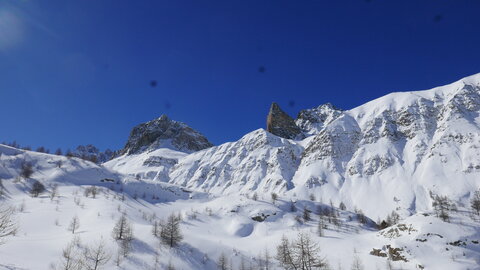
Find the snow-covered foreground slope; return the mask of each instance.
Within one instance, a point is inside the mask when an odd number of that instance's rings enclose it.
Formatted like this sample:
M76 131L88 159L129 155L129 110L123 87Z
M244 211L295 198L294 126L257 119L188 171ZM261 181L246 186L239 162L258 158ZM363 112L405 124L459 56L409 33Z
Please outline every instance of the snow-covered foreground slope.
M99 269L166 269L170 263L177 269L217 269L218 258L224 254L233 269L240 269L242 264L248 269L264 269L266 251L269 258L269 269L281 269L274 257L282 236L294 240L300 232L306 233L320 248L320 256L326 259L331 269L349 269L354 262L360 262L365 269L388 269L389 264L397 269L477 269L480 262L480 230L478 221L474 221L462 206L459 211L451 213L451 223L444 222L429 213L416 214L400 221L398 225L378 231L370 219L363 225L352 208L341 210L321 202L319 198L313 201L303 199L291 200L283 195L273 204L269 194L258 193L258 200L252 200L252 194L220 196L188 191L159 181L140 180L117 173L85 161L26 151L0 146L1 158L1 175L4 194L0 201L2 207L9 206L16 208L15 218L18 226L16 235L6 238L4 244L0 246L0 269L50 269L60 266L62 251L70 242L75 241L80 256L84 249L103 242L111 259ZM178 247L170 248L152 235L152 224L157 220L164 220L171 214L180 215L182 219L180 226L183 238ZM123 212L133 227L134 236L131 252L117 263L119 245L112 237L112 229ZM29 181L19 176L20 164L24 159L33 164L34 172ZM32 197L28 192L34 179L44 184L48 189L38 197ZM84 191L93 184L99 186L99 191L94 199L91 195L85 196ZM71 219L77 215L80 226L74 234L69 230ZM323 236L318 236L319 212L324 213L322 221L326 227L323 231ZM329 222L325 211L336 211L336 222ZM50 194L54 184L58 184L57 196L51 199ZM304 220L304 209L310 210L310 220ZM382 257L390 251L391 260ZM58 160L63 161L58 168Z

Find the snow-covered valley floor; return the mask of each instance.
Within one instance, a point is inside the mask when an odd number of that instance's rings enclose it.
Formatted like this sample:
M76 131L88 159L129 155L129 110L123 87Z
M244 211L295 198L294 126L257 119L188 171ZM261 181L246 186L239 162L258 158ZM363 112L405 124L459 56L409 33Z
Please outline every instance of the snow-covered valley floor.
M293 201L280 197L273 203L270 194L258 194L258 199L254 201L253 194L218 196L189 191L171 185L128 178L83 160L15 150L2 146L0 172L3 188L1 207L11 207L15 209L13 217L18 227L15 235L4 238L4 243L0 247L0 269L60 269L62 262L62 251L73 241L78 256L82 257L86 247L92 248L103 242L109 260L97 269L167 269L170 265L177 269L218 269L219 260L224 254L228 269L268 269L283 269L275 258L282 236L292 241L302 232L320 247L319 256L328 262L329 269L356 269L360 266L364 269L479 269L480 257L480 235L479 222L466 205L458 205L457 210L450 213L450 222L444 222L432 213L418 213L400 220L398 224L379 231L368 217L362 223L354 209L342 210L318 199ZM170 248L151 233L155 221L166 220L171 214L181 217L180 228L183 239L178 246ZM134 229L130 252L125 257L118 242L112 236L112 231L123 212ZM26 159L34 164L34 172L29 180L19 177L19 163ZM32 179L41 182L47 189L36 198L30 195ZM97 194L85 196L85 191L93 185L98 186ZM317 213L326 211L336 213L333 221L325 214L322 219ZM78 217L78 228L72 234L71 225L73 217ZM56 197L51 195L54 185L58 185ZM319 237L320 218L324 226ZM305 220L305 208L310 218Z

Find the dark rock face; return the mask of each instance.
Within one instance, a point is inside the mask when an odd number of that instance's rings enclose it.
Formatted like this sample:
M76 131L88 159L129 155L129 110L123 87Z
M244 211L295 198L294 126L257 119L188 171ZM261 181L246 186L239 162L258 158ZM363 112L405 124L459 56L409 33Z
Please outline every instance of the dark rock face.
M100 164L112 159L115 153L111 150L107 149L103 152L101 152L98 148L91 144L87 144L89 145L79 145L73 153L73 157L74 156Z
M146 151L155 150L161 148L168 148L189 153L205 149L214 146L203 135L183 123L169 119L166 115L162 115L161 117L139 125L133 128L130 134L130 136L124 148L120 151L120 155L125 154L136 154Z
M295 123L295 122L289 115L282 111L278 104L274 102L271 106L269 113L267 117L267 131L277 136L289 139L294 139L298 137L302 133L299 127Z

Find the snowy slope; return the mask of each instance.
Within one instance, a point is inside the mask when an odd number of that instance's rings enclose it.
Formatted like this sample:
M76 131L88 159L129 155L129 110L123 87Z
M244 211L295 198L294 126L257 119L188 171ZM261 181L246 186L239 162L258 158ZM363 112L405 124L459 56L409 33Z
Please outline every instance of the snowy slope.
M144 126L146 133L136 132L130 144L133 150L101 165L79 159L21 150L0 144L0 177L1 183L0 208L14 206L18 232L0 245L0 269L53 269L52 264L58 264L64 247L75 238L81 241L77 244L79 251L103 239L112 258L102 269L166 269L169 263L180 269L217 269L217 260L223 252L233 269L240 269L241 262L260 270L266 250L270 256L270 269L281 269L273 256L283 234L292 241L301 232L306 233L320 246L320 255L327 260L331 269L350 269L353 262L359 260L365 269L480 269L480 219L469 210L469 201L475 191L479 189L480 155L480 75L474 75L449 85L425 91L393 93L348 111L341 111L328 104L302 111L295 122L308 137L299 141L281 138L260 129L247 134L239 140L201 150L187 151L172 147L171 140L157 130L185 134L175 128L183 127L164 117ZM165 220L169 214L180 214L183 240L177 248L168 248L150 234L154 220ZM134 228L133 251L116 266L115 258L119 247L111 236L112 228L123 211ZM452 211L449 224L434 216L432 209L432 195L448 195L457 207L458 211ZM394 210L400 214L399 224L378 231L373 221L383 220ZM338 223L326 222L319 214L326 209L338 213ZM47 188L38 198L28 194L36 180ZM73 216L78 216L81 226L75 234L67 229ZM33 174L27 179L20 176L22 164L32 164ZM84 196L85 189L93 185L101 189L96 197ZM177 145L197 145L193 140L177 140ZM367 216L365 225L359 221L358 208ZM48 195L58 184L58 196L51 200ZM319 221L326 225L322 236L318 236ZM312 214L310 220L303 219L306 209ZM278 200L272 201L271 192L279 194ZM341 201L347 206L344 210L337 208Z
M374 218L383 218L394 209L401 208L402 215L407 216L420 211L429 210L431 206L430 191L459 199L468 198L480 185L476 180L480 175L480 153L476 150L480 145L479 127L480 93L480 75L476 74L449 85L424 91L392 93L348 111L341 111L328 104L311 110L303 110L296 121L306 135L313 134L302 141L286 140L260 130L248 134L238 141L200 151L187 156L170 170L170 182L198 190L222 194L253 191L257 190L262 193L285 192L285 196L305 198L312 194L327 201L332 200L336 203L343 201L350 207L358 207ZM377 204L385 205L378 209Z
M237 193L249 193L255 190L266 193L284 191L291 187L291 179L300 161L300 155L303 149L300 145L286 139L280 138L267 132L262 128L246 135L236 142L225 144L194 153L180 160L178 164L173 167L170 172L171 183L194 189L222 194Z
M240 195L216 196L190 191L158 181L136 179L76 158L69 158L20 150L0 145L2 186L6 194L0 200L0 207L11 206L17 209L15 216L19 231L0 245L0 269L52 269L53 265L59 266L63 248L76 239L79 251L103 241L111 258L101 269L117 269L116 257L119 247L111 236L112 228L122 213L126 213L134 231L131 253L119 261L120 269L165 269L169 263L179 269L217 269L217 260L223 252L233 269L239 269L241 264L257 269L264 262L265 252L269 253L270 269L280 269L280 265L273 259L275 248L283 235L293 240L299 232L307 233L321 248L320 255L327 259L331 269L348 269L356 259L367 269L385 269L388 263L399 269L416 269L420 266L430 269L475 269L480 259L480 229L477 221L472 220L466 210L460 206L458 212L452 214L451 223L444 222L429 213L416 214L401 221L399 225L377 231L369 220L365 225L361 224L352 209L341 210L335 207L331 208L318 198L314 201L282 197L273 204L268 193L259 193L258 200L253 200L250 194ZM181 229L184 239L178 247L170 248L160 243L151 233L153 221L164 219L172 213L182 215ZM271 152L265 146L287 149L302 149L299 145L293 144L285 148L290 142L258 130L244 138L244 142L263 136L263 142L257 146L258 153L250 148L250 156L260 156ZM322 237L317 235L319 208L335 210L338 214L339 225L326 224ZM371 255L373 249L388 251L388 244L392 248L402 248L399 252L401 260L389 261L384 257ZM30 179L19 178L20 164L24 159L34 164L34 173ZM29 196L30 183L33 179L40 181L47 187L47 191L36 197ZM91 185L99 185L100 189L96 197L84 196L85 189ZM73 216L79 217L80 227L74 234L68 229ZM54 184L59 184L58 194L53 200L48 196ZM311 211L311 221L302 221L304 208ZM227 163L234 164L232 159L225 159ZM244 144L246 155L249 148ZM58 167L59 159L63 163Z
M381 217L397 207L401 207L405 215L429 209L431 204L428 195L430 191L459 199L468 197L472 191L478 189L478 171L480 159L477 149L480 145L478 113L480 109L480 75L475 75L449 85L425 91L390 94L344 113L315 136L305 150L301 163L293 180L298 193L312 192L319 196L336 201L344 200L351 208L355 205L365 210L372 217ZM312 179L325 184L310 191L308 181ZM380 209L376 207L380 202L385 206Z
M187 154L183 152L177 151L167 148L161 148L151 151L146 151L142 153L129 155L125 154L103 164L106 167L123 174L130 175L136 178L156 180L164 182L168 182L169 178L169 171L176 163L177 165L179 159L185 157Z

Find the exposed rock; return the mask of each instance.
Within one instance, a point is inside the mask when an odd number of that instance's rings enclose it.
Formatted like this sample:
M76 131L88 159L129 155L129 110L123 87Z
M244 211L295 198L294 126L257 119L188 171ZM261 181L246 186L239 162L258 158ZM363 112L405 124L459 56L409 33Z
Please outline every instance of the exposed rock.
M294 139L298 137L301 133L300 128L296 125L294 120L287 114L283 111L281 109L277 103L273 102L270 108L269 113L267 117L267 131L273 134L283 138L290 139Z
M343 111L334 107L331 103L328 103L321 105L316 108L303 110L299 112L295 121L296 125L307 135L313 135L319 133L322 129L324 127L342 115Z
M131 132L128 140L124 148L120 151L120 155L125 154L137 154L146 151L154 150L160 148L168 148L189 153L205 149L214 146L203 135L183 123L169 119L166 115L162 115L161 117L134 127Z
M158 156L150 156L143 162L143 166L151 167L155 167L166 166L171 167L177 164L178 160L175 159Z
M88 160L98 164L103 163L113 158L115 154L112 150L108 149L102 152L96 147L91 144L87 144L89 145L79 145L73 153L73 156L81 158L85 160Z

